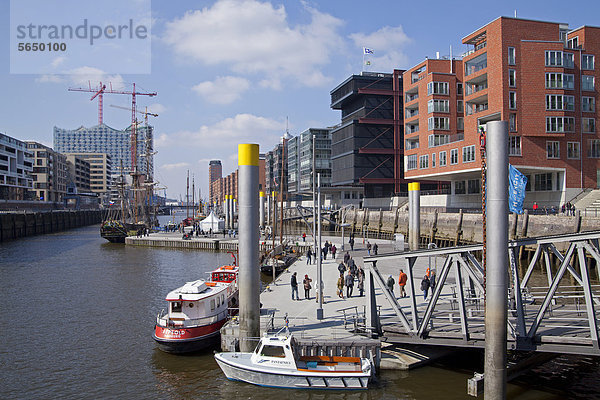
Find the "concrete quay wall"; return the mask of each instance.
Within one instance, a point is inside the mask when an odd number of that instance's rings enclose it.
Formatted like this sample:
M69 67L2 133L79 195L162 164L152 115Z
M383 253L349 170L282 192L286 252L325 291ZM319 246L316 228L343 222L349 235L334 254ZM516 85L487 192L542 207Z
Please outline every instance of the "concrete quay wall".
M24 212L0 213L0 242L35 235L57 232L89 225L101 223L101 214L100 210L58 210L60 211L40 212Z
M421 213L420 217L421 233L421 242L425 243L441 241L451 245L474 243L482 243L483 222L481 213L461 213L443 213L437 212ZM509 234L511 239L525 238L600 230L600 218L583 216L578 212L573 216L559 215L531 215L526 211L523 215L509 214ZM408 234L408 213L399 209L386 211L377 211L356 209L346 211L343 222L351 224L346 233L350 230L360 237L365 232L369 237L378 238L392 238L395 233Z

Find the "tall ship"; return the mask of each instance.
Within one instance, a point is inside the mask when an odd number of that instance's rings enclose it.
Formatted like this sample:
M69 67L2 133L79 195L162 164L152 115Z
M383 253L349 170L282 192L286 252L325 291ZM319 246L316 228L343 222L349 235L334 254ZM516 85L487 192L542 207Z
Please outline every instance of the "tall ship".
M162 310L157 316L153 336L160 349L166 352L179 354L199 351L211 347L219 342L221 328L238 307L238 267L234 261L234 265L222 266L212 271L208 280L201 279L189 282L167 294L166 299L168 306L166 310Z

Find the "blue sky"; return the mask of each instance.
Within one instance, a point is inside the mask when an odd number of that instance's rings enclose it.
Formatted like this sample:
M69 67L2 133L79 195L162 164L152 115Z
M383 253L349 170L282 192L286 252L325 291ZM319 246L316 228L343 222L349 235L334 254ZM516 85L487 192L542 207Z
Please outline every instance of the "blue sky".
M9 0L0 0L1 25L0 61L0 132L24 140L35 140L52 147L52 127L72 128L97 125L97 102L90 102L88 93L68 92L66 88L111 81L114 88L127 88L133 82L143 90L159 92L156 98L138 97L138 107L146 107L160 115L152 121L156 136L155 177L165 186L169 197L185 196L185 178L188 168L205 197L208 193L208 160L221 158L225 175L237 167L237 143L259 143L261 153L271 150L285 131L288 117L290 134L295 135L310 127L325 127L339 123L340 113L329 108L329 92L350 75L362 71L362 46L374 49L370 71L391 72L393 68L406 69L435 54L448 55L451 45L455 56L465 51L461 38L501 15L524 18L568 23L572 29L584 25L599 25L600 2L587 0L575 2L575 7L560 1L482 1L467 3L443 1L416 2L387 0L369 2L349 0L296 1L222 0L218 1L152 0L152 45L150 74L105 73L83 59L75 74L63 75L11 74L9 65L10 41ZM130 96L105 95L104 122L110 126L122 129L130 124L130 113L108 105L130 106ZM58 7L66 15L72 9Z

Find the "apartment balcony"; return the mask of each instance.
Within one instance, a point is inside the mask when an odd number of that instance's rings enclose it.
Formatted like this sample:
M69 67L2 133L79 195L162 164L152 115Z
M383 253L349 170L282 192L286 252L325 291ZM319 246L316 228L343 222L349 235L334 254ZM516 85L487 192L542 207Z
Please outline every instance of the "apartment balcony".
M411 135L411 134L419 132L419 125L418 123L410 124L406 124L405 122L405 126L404 133L406 135Z
M467 81L464 85L464 92L465 100L469 101L469 97L482 91L486 90L488 87L488 80L487 73L485 73L476 76L472 79Z
M463 60L465 71L465 77L472 75L487 68L487 52L474 57L467 61Z
M406 108L409 104L410 103L418 99L419 97L418 90L415 91L411 93L407 92L405 92L405 106ZM418 87L415 87L415 89L418 89Z
M419 115L419 111L418 107L416 108L405 108L405 120L406 120L410 119Z
M478 97L468 101L465 107L465 114L468 115L476 114L477 113L488 110L488 97L487 92Z

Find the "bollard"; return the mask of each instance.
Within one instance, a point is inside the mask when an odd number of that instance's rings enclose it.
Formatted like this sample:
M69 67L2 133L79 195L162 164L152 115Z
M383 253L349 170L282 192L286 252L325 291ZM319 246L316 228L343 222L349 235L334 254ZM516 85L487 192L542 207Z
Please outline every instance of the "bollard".
M508 289L507 285L508 265L508 123L504 121L495 121L487 123L487 193L487 226L486 243L487 251L485 320L484 396L486 400L506 399L506 382L507 378L506 367L507 356L506 352L507 330L507 303Z
M258 260L259 256L259 221L258 198L259 176L259 146L255 144L239 144L238 149L238 184L239 206L239 274L238 278L239 290L239 329L240 351L249 352L253 351L260 334L260 285Z
M409 196L409 246L411 251L418 250L419 246L420 232L420 183L416 182L412 182L408 184Z
M260 227L264 229L265 223L265 195L264 191L260 191L259 194L259 215Z
M225 197L223 205L225 217L225 228L226 230L230 228L230 224L229 207L229 195L225 195Z

